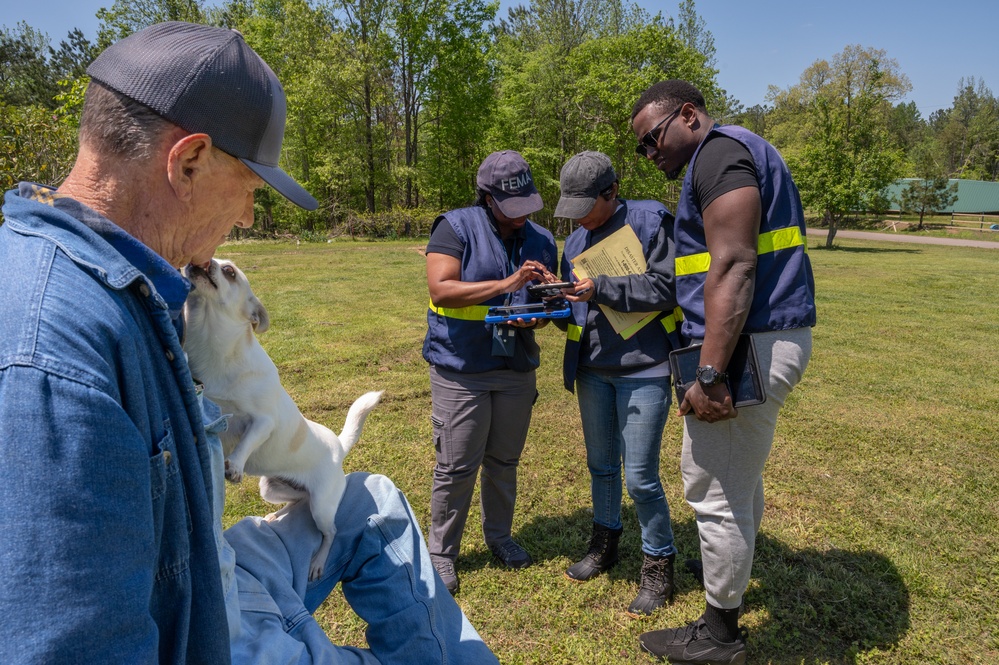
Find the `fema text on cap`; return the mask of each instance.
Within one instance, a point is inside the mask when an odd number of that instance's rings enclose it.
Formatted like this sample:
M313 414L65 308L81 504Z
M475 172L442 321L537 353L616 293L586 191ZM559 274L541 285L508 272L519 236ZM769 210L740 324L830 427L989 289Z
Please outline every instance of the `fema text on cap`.
M512 178L502 179L500 182L500 186L503 191L514 190L518 190L525 185L532 184L532 179L529 172L524 173Z

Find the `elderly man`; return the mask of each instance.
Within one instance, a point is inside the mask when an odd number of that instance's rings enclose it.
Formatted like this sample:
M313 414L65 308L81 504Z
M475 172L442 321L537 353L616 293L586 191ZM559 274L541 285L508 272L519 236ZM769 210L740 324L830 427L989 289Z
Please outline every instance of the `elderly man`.
M651 160L672 180L687 166L675 220L677 298L684 315L683 334L702 343L696 382L685 394L678 413L685 415L681 468L687 500L695 512L703 557L687 566L702 571L707 606L701 617L685 627L648 632L640 637L643 649L672 662L731 665L746 662L746 631L737 624L744 593L748 585L764 503L762 471L772 446L779 409L804 373L811 351L811 328L816 322L813 279L805 239L805 222L799 195L786 164L772 145L743 127L718 125L707 113L702 93L684 80L667 80L648 88L633 107L632 123L640 155ZM735 410L725 374L739 337L750 333L757 349L766 401Z
M71 173L58 189L25 183L6 194L0 238L0 496L3 546L0 550L0 662L117 663L335 662L339 663L496 662L433 571L422 536L404 497L385 477L351 473L325 578L308 582L309 560L320 538L307 510L295 510L274 523L250 517L222 535L223 463L217 432L226 425L215 406L200 398L181 347L181 311L190 286L177 269L207 262L232 227L253 224L253 191L267 183L299 206L314 210L317 201L277 166L285 124L285 97L276 76L235 31L175 22L153 25L111 46L94 61L81 121L79 154ZM368 649L333 646L310 615L339 581L348 601L369 626Z

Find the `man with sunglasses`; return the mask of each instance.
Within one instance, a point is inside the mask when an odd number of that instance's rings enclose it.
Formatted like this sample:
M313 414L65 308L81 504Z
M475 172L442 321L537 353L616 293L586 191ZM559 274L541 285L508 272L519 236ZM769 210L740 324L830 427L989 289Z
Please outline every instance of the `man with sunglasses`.
M701 546L701 561L686 562L692 572L701 573L706 594L706 609L700 618L683 627L649 632L639 637L642 649L675 663L745 663L747 631L738 624L763 510L763 469L772 445L779 409L803 374L811 352L811 327L815 325L814 284L807 249L803 212L798 191L781 156L767 141L740 126L720 126L707 113L702 93L684 80L666 80L648 88L633 107L632 122L639 154L651 160L672 180L686 167L674 227L677 297L684 316L682 334L702 346L696 381L678 408L685 417L681 468L687 500L695 512ZM766 397L765 403L735 410L724 373L740 335L751 334L757 351Z

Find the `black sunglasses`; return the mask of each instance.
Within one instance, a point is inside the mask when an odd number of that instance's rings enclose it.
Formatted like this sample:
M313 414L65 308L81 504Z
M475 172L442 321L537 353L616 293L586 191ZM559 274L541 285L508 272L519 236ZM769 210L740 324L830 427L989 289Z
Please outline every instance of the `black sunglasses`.
M682 106L665 117L643 136L636 147L636 152L639 156L646 157L650 154L648 150L657 150L659 137L665 129L664 122L668 128L668 121L670 121L682 110Z

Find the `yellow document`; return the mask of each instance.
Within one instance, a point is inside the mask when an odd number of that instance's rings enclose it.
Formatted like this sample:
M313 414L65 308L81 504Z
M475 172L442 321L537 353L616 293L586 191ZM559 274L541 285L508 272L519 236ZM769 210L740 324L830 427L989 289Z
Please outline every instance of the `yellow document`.
M647 267L641 243L631 226L626 224L621 228L580 254L572 261L574 274L580 279L594 278L600 274L615 277L646 273ZM657 316L661 312L619 312L602 304L598 304L614 330L624 338L628 339Z

